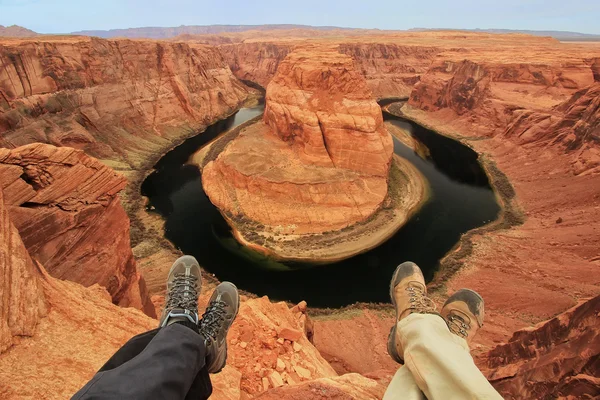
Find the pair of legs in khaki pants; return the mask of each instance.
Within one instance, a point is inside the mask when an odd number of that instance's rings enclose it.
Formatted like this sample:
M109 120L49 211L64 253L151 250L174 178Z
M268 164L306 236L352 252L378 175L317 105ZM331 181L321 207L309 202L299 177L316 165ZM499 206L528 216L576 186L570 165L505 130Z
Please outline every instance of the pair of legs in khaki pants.
M469 343L482 325L484 312L483 299L475 292L464 288L450 297L438 315L434 302L427 297L427 291L422 273L416 264L407 261L397 268L391 283L390 294L396 310L396 325L392 328L388 342L388 352L393 359L404 364L395 374L384 396L384 400L401 399L502 399L475 365L469 351Z

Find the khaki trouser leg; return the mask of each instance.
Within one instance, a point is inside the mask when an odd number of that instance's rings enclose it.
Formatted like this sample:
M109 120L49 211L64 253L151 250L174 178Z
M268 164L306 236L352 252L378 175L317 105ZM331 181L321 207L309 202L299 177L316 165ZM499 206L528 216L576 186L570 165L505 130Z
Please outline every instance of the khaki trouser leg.
M392 400L396 399L409 400L426 400L426 399L414 379L411 372L406 366L403 366L398 369L388 387L382 400Z
M405 366L400 369L408 369L417 385L429 400L448 399L503 399L491 385L475 365L472 358L466 341L450 332L444 320L439 316L431 314L418 314L414 313L397 323L397 338L403 346ZM404 390L399 388L394 390L402 390L393 396L388 390L384 398L389 399L403 397Z

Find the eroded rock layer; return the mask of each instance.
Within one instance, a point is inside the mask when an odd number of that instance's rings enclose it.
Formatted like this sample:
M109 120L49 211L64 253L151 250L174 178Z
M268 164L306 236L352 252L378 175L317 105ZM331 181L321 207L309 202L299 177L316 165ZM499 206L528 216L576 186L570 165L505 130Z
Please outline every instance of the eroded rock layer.
M32 336L41 317L45 315L47 310L43 291L37 279L39 272L33 261L29 255L17 230L10 220L8 211L4 204L3 190L0 190L0 324L0 353L13 345L15 336Z
M494 386L508 399L525 398L556 398L573 396L577 398L595 398L600 395L599 377L600 371L600 296L597 296L548 321L541 323L537 326L515 332L507 344L498 346L489 353L487 367L491 369L488 376Z
M296 234L317 233L340 229L366 219L380 207L387 194L388 176L393 148L391 137L384 128L381 112L361 75L354 70L351 58L333 51L306 51L293 52L280 64L277 76L270 83L267 92L267 103L263 122L254 125L242 132L215 161L208 164L203 171L203 185L212 202L231 218L250 219L282 234Z
M246 88L234 77L218 51L210 46L197 46L192 48L182 43L165 43L150 41L108 40L84 37L4 40L0 46L0 146L15 147L34 142L40 142L83 149L89 154L98 158L122 162L127 166L137 168L151 161L183 137L236 109L247 95Z
M148 296L144 281L137 270L130 245L129 232L129 220L116 194L126 186L126 179L98 161L86 155L83 151L70 148L60 148L43 144L33 144L10 150L0 148L0 181L7 209L30 255L43 264L52 276L77 282L85 286L99 284L107 289L116 304L139 308L154 317L154 310Z
M376 98L392 97L408 97L413 87L420 79L420 75L425 73L433 58L444 49L429 45L408 45L396 43L389 39L382 43L368 40L336 43L333 39L323 43L315 40L312 44L326 47L337 46L338 51L353 58L356 65L356 70L364 76L370 89ZM266 88L276 72L279 65L287 55L295 49L305 47L306 39L296 41L288 40L279 42L275 41L251 41L244 43L227 44L219 46L220 51L229 65L232 71L238 78L255 82Z

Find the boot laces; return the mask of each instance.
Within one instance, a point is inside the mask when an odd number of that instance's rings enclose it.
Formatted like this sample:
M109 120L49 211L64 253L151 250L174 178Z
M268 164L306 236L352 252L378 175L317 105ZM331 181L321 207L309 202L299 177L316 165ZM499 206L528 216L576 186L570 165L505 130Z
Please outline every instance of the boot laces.
M470 328L470 323L463 317L459 315L453 313L449 315L446 321L449 329L451 332L466 339L468 336L468 331Z
M436 307L434 302L429 298L425 295L424 290L419 287L409 286L405 288L409 294L410 307L408 308L414 313L432 313L436 311Z
M216 341L220 331L226 318L227 313L226 309L227 303L220 300L213 300L209 305L204 313L200 322L200 329L208 341Z
M175 275L172 288L169 291L169 295L165 309L181 308L183 309L197 312L197 306L198 296L196 286L197 277L181 273Z

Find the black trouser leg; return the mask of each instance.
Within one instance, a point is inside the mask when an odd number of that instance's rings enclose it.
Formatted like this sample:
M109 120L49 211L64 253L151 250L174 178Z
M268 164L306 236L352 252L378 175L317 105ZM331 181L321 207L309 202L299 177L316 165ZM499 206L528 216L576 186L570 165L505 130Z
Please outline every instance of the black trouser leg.
M205 364L205 354L206 350L202 336L185 326L178 324L172 324L165 328L157 329L135 336L113 355L88 384L75 394L73 399L156 399L207 399L213 391Z

